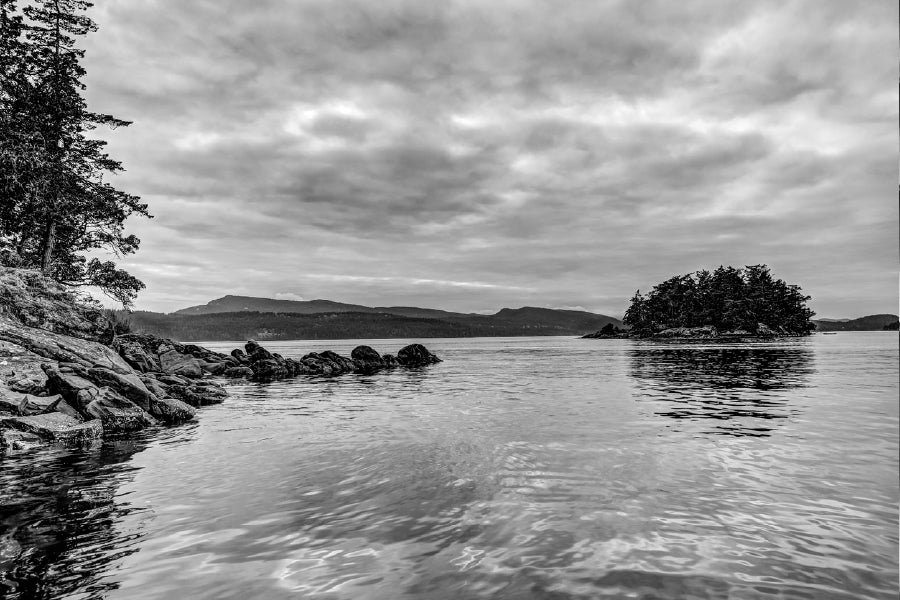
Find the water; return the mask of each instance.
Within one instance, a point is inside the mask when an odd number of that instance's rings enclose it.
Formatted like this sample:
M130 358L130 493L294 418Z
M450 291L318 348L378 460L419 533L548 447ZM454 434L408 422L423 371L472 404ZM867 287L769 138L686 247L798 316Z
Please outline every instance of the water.
M400 598L897 598L898 586L898 343L897 333L848 333L753 346L665 345L616 340L541 338L425 340L446 362L423 370L233 386L227 403L202 410L198 423L80 450L44 450L0 459L0 582L0 594L15 598L235 598L395 599ZM268 347L290 357L326 347L348 354L355 341L268 343ZM366 341L381 352L396 352L405 340ZM226 350L236 344L208 344Z

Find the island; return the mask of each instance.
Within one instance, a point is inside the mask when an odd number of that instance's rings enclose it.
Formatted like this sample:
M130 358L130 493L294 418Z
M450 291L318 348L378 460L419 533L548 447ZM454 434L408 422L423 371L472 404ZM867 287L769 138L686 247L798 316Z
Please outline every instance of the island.
M627 331L609 325L583 338L698 338L702 339L767 338L779 336L806 336L816 329L811 317L815 314L807 305L810 297L803 294L800 287L774 278L768 266L760 264L740 268L720 266L713 271L704 270L672 277L656 285L645 296L638 290L632 298L623 320Z

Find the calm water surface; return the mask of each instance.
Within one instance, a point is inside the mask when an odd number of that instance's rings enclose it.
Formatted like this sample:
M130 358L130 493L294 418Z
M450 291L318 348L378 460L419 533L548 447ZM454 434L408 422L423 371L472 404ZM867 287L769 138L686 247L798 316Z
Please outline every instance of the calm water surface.
M0 597L109 599L250 598L392 599L403 598L894 598L898 596L898 337L896 333L840 333L774 344L713 346L551 338L497 338L424 340L445 362L423 370L234 386L226 404L201 410L197 423L85 449L42 450L0 458ZM266 346L289 357L327 348L349 354L356 341L270 342ZM381 352L396 352L407 340L365 341Z

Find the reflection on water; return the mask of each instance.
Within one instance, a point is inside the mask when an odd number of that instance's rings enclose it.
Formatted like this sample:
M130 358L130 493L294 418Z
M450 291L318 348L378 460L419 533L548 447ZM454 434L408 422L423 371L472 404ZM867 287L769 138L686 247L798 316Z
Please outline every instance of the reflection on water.
M665 345L638 343L629 351L630 373L635 380L639 399L653 403L655 413L669 418L692 420L709 419L715 422L708 432L739 436L768 436L778 421L789 417L795 409L790 406L785 390L806 386L815 372L813 351L806 340L775 345L720 345L674 344Z
M115 522L134 509L127 503L117 503L115 499L121 481L130 477L129 458L147 445L143 439L111 441L83 448L41 450L0 458L0 597L42 598L49 597L67 597L77 589L83 593L100 594L115 587L114 583L99 581L99 576L119 558L138 551L138 539L116 530Z
M180 599L413 599L774 598L877 599L898 597L897 337L847 336L754 347L655 346L628 341L545 338L434 340L427 345L446 361L424 370L231 386L229 401L203 410L197 423L84 450L49 450L0 458L0 594L16 600L47 598L123 600ZM330 347L346 355L358 342L274 342L271 349L289 357ZM406 341L368 342L380 351L395 352Z

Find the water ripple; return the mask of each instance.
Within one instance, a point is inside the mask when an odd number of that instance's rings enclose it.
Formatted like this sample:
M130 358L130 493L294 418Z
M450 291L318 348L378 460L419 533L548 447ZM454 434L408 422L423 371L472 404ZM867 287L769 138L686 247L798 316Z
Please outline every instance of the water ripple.
M265 384L236 384L227 403L205 409L196 424L91 448L46 450L0 458L0 594L13 598L550 598L896 598L898 582L897 335L843 335L767 345L710 346L560 339L436 340L427 344L446 360L431 369ZM328 346L347 354L355 341L273 343L271 349L289 357ZM405 341L367 342L382 351L395 352Z

